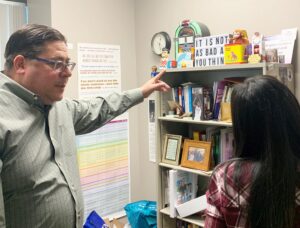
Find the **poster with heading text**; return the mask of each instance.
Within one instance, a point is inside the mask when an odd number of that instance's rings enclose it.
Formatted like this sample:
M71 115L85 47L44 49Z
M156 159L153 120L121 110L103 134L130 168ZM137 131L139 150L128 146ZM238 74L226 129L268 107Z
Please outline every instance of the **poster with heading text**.
M129 201L129 163L128 156L129 152L128 137L128 121L127 112L111 121L99 129L91 133L83 135L77 137L78 159L80 172L81 184L83 193L85 210L85 218L94 210L102 217L116 218L120 216L124 215L124 207ZM121 88L120 47L113 45L91 44L78 44L78 61L79 99L87 99L98 96L105 96L113 92L120 92Z
M107 45L97 44L80 43L78 46L78 65L79 87L79 94L80 98L87 98L93 96L98 96L100 91L101 95L105 95L111 92L116 91L120 92L121 88L120 81L121 77L120 56L120 47L116 45Z

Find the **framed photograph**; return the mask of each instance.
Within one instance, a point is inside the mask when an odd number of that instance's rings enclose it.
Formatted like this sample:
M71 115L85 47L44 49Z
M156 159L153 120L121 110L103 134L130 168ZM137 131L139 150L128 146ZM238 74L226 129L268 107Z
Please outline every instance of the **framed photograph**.
M185 139L184 142L183 147L183 151L181 161L181 166L189 168L197 169L205 171L209 171L210 169L211 155L211 142L193 140Z
M165 136L164 148L163 153L162 162L174 165L179 165L180 156L182 140L182 136L181 135L177 135L167 134Z

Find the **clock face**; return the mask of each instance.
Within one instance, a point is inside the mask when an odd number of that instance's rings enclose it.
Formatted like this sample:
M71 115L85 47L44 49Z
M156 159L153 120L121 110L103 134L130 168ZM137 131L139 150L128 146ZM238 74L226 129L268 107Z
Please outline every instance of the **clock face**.
M159 55L161 55L164 48L170 50L171 42L170 38L168 34L164 32L160 32L155 34L154 35L151 42L152 51L156 54Z

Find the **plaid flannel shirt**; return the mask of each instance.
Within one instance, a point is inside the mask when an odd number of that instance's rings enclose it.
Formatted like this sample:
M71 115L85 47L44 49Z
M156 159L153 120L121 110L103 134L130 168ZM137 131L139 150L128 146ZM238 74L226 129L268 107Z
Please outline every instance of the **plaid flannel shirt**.
M212 176L208 189L206 193L207 200L207 204L205 224L205 228L221 228L225 227L232 228L244 228L249 227L247 223L247 212L246 207L248 203L250 191L250 187L252 175L251 175L253 168L253 162L247 162L241 166L241 177L239 191L237 185L233 178L234 170L234 162L227 166L228 163L220 164L216 169ZM300 189L296 189L296 214L300 215ZM300 228L300 216L295 216L295 228ZM227 173L225 174L226 166L227 168ZM225 179L226 181L226 186L225 183Z

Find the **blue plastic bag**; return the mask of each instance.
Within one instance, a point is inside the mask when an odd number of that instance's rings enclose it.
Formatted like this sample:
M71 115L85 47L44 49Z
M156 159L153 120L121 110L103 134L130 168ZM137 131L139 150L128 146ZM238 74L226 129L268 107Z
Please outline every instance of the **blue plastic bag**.
M152 201L148 201L142 200L143 201L139 201L128 204L124 207L129 222L132 228L156 228L157 226L157 217L156 202Z
M104 220L94 211L92 211L87 218L85 223L83 227L84 228L107 228L110 226L106 225L106 224Z

